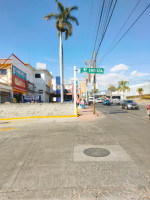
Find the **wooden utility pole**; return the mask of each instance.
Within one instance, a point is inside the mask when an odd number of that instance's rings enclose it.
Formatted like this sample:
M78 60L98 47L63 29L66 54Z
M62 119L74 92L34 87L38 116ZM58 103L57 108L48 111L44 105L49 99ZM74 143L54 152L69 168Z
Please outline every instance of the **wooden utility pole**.
M95 114L95 96L96 82L96 75L94 72L93 83L93 114ZM92 67L96 68L96 53L94 50L94 66Z
M88 104L89 100L89 96L88 98L89 94L88 87L88 83L92 82L91 81L91 74L89 73L90 74L86 74L86 101ZM90 63L89 66L90 69L92 66L92 60L84 60L86 66L88 66L88 63Z

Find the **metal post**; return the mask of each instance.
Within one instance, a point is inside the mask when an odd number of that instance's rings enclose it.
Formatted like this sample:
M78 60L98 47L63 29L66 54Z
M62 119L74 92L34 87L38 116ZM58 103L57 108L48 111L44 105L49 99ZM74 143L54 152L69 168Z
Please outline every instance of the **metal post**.
M76 66L74 66L74 114L76 114Z
M95 114L95 92L96 86L95 88L96 84L96 75L94 72L93 85L93 114ZM94 50L94 68L96 68L96 53Z

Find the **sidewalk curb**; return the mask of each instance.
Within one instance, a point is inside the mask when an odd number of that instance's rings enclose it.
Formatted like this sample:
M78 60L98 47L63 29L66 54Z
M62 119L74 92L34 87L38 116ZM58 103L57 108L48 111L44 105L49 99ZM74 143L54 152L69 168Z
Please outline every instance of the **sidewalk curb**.
M28 119L41 118L71 118L75 117L76 118L78 113L77 112L76 110L76 115L71 115L57 116L37 116L23 117L9 118L1 118L0 121L4 120L8 120L21 119Z

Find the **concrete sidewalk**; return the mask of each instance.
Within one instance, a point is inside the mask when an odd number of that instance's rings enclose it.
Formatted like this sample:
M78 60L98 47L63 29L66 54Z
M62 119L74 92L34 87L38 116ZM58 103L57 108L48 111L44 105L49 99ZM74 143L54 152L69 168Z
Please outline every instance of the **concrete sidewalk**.
M98 118L103 116L103 114L99 111L96 110L95 116L93 113L93 106L86 106L84 109L80 108L78 108L78 120L84 122L94 121L98 119Z

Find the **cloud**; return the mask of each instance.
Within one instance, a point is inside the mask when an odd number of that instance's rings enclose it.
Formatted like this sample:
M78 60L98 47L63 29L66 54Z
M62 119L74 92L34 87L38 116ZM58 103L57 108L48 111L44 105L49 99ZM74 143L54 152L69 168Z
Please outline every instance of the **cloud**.
M43 58L46 60L52 62L58 62L58 60L53 58Z
M111 72L115 72L119 71L128 70L129 67L128 66L123 64L118 64L120 65L117 65L110 69Z
M124 75L125 74L117 73L109 73L104 75L100 75L98 76L97 74L96 80L97 84L97 88L101 88L101 87L105 89L106 89L111 85L113 85L117 87L118 85L118 81L125 80L123 81L128 81L129 79L129 77Z
M135 70L136 71L131 72L131 74L129 75L139 77L148 76L149 74L150 73L145 73L139 72Z

